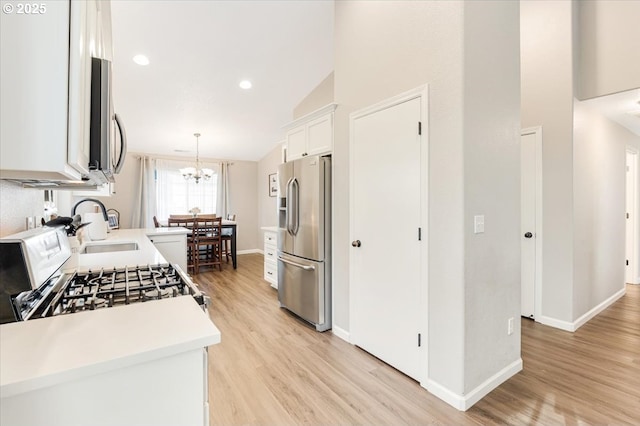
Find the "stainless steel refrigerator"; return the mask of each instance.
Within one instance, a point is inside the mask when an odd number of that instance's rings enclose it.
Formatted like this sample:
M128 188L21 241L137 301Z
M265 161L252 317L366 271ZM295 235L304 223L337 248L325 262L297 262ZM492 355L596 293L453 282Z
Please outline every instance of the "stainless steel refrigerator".
M279 166L277 175L278 189L278 294L280 305L315 326L317 331L325 331L331 328L331 158L327 156L312 156L285 163Z

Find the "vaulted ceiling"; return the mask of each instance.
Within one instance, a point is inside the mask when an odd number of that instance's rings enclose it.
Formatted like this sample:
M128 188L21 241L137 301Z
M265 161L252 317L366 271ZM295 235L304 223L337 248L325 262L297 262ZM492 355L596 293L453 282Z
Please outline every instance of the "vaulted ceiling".
M304 0L290 1L241 1L130 0L111 2L114 48L113 74L114 106L125 123L130 151L169 155L194 156L196 143L194 132L200 132L200 153L203 157L243 160L259 160L283 138L282 126L291 121L293 108L333 70L333 1ZM137 53L149 57L149 65L139 66L132 59ZM253 86L248 91L239 87L239 81L251 80Z
M284 138L283 126L292 120L292 109L333 70L333 40L334 2L330 0L230 0L128 0L111 2L114 46L114 105L126 125L130 151L165 155L194 157L196 141L193 133L200 132L200 152L202 157L243 160L259 160ZM587 101L607 116L640 136L640 115L631 115L628 111L639 110L640 91L637 90ZM132 59L137 53L149 57L150 65L138 66ZM248 90L239 88L239 82L246 79L252 81L253 87Z

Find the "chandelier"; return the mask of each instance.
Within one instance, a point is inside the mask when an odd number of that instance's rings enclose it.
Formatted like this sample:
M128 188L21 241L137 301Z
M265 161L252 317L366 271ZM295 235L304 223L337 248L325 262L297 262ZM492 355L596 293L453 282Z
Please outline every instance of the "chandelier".
M199 133L193 133L196 138L196 162L195 167L189 167L180 169L180 172L186 180L194 179L196 183L199 183L200 179L209 180L213 176L214 172L213 170L206 168L200 168L199 151L199 137L202 135Z

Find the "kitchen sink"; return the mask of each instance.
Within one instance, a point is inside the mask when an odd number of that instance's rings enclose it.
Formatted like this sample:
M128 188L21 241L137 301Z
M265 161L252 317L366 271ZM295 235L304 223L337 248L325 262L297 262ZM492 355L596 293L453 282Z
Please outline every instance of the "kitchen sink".
M137 242L115 242L113 243L104 243L88 244L79 252L82 254L99 253L103 253L123 251L131 251L139 249Z

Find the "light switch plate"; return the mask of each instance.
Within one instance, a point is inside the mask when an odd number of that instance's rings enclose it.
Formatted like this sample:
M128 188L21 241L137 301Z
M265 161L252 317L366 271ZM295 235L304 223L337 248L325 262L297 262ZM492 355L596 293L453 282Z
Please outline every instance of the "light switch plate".
M475 216L474 217L474 233L476 234L480 233L484 233L484 215L477 215Z

